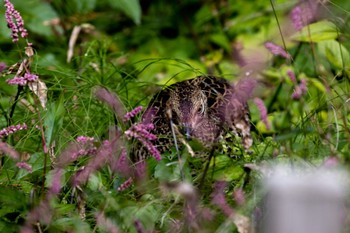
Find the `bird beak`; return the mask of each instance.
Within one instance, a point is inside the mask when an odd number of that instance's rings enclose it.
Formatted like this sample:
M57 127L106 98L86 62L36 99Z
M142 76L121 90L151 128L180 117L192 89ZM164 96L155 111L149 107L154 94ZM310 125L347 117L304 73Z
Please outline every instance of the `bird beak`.
M190 128L188 124L184 124L183 127L183 133L185 136L188 141L191 137L191 126Z

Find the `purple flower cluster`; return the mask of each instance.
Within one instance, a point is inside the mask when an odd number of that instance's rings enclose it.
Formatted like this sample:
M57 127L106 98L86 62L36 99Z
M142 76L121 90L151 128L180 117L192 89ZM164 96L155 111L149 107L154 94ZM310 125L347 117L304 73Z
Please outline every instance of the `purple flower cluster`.
M306 94L307 90L306 80L304 79L302 79L299 84L299 85L296 86L293 92L292 97L293 99L298 100L305 94Z
M16 132L20 130L25 130L27 129L27 125L25 123L23 124L14 125L1 129L0 132L0 139Z
M16 165L18 168L27 170L30 174L32 171L32 166L29 164L25 162L17 162Z
M105 140L102 144L97 150L96 154L91 158L84 168L83 166L80 171L78 171L72 179L73 186L75 187L81 184L86 182L92 173L99 169L106 164L111 162L116 151L116 145L117 139L112 139L114 140Z
M113 170L116 171L123 176L127 177L128 176L130 175L130 168L127 156L127 152L125 148L122 148L121 152L119 157L114 164Z
M161 160L161 155L157 148L153 145L151 141L157 139L156 135L153 134L148 131L151 130L155 127L152 123L148 124L140 123L138 123L133 125L124 133L129 140L132 136L133 137L140 141L148 150L153 156L157 161Z
M4 154L8 155L9 156L13 159L18 160L20 159L20 154L8 144L4 142L1 142L0 140L0 151Z
M94 142L95 140L95 138L93 137L82 136L78 136L76 139L77 142L82 144L86 144L90 142Z
M4 71L7 67L6 63L2 62L0 62L0 72Z
M234 210L229 205L226 200L224 192L224 190L226 187L227 183L224 181L219 181L215 183L214 191L212 195L212 204L213 204L220 208L224 214L228 217L230 217L234 214Z
M312 20L314 17L315 13L317 10L317 4L311 4L310 1L307 5L307 3L300 5L297 6L293 8L290 14L290 18L293 25L296 30L299 31L305 26L309 24Z
M28 36L27 30L24 27L24 22L20 14L14 7L10 0L6 0L4 1L5 3L6 12L5 14L8 27L11 29L12 35L12 39L14 43L18 41L19 37L19 33L22 38L24 38Z
M296 83L296 78L295 74L292 70L288 70L287 73L288 76L293 83Z
M38 79L38 75L33 74L29 73L27 73L23 76L16 76L13 78L6 81L9 85L17 85L24 86L28 83L26 82L33 82L37 80Z
M260 113L260 117L261 121L265 124L266 128L266 129L270 129L270 127L269 123L267 119L267 110L264 103L262 99L258 98L254 98L254 102L258 109Z
M268 49L272 54L281 56L287 59L290 59L291 57L289 53L282 48L282 47L275 44L271 42L266 42L264 45L266 49Z
M129 177L125 182L120 185L117 189L119 192L123 191L128 188L132 185L133 181L132 177Z
M139 107L134 108L132 111L128 112L124 115L124 119L123 117L124 122L128 121L132 118L134 117L141 112L143 108L142 106L137 106Z

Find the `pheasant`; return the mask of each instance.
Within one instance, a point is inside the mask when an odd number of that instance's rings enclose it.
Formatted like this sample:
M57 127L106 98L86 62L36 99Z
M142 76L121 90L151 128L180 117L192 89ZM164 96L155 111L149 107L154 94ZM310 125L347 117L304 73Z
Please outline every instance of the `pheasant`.
M198 76L197 78L176 83L162 90L155 95L148 106L142 117L142 123L147 124L153 123L154 127L150 133L157 135L157 139L152 142L160 153L170 150L171 147L178 144L186 144L186 141L193 139L197 140L206 148L211 148L221 139L225 139L225 135L229 133L241 137L242 144L245 149L249 149L252 144L252 140L250 132L250 119L248 106L245 98L241 98L237 94L238 90L225 79L211 76ZM149 156L148 151L144 148L139 148L134 150L133 155L133 160L143 160Z

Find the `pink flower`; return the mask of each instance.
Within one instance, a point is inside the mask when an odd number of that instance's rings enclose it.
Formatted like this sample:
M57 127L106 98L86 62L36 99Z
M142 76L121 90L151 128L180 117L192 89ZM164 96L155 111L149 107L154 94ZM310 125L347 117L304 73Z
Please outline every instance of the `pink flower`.
M57 195L60 191L62 186L61 181L61 176L62 178L63 169L61 168L57 168L59 169L55 169L52 174L53 174L51 186L49 190L49 193L53 195Z
M267 42L263 45L265 45L265 48L269 50L272 54L281 56L287 59L290 59L291 58L290 54L287 53L289 52L287 52L281 47L271 42Z
M137 180L143 180L145 178L146 174L146 164L145 160L141 160L143 161L138 161L135 165L135 176Z
M24 22L20 14L14 7L10 0L5 0L5 5L6 11L5 15L7 23L7 25L11 30L12 33L11 36L14 43L18 41L18 37L19 37L18 33L20 33L20 35L23 39L24 38L28 36L27 30L24 27Z
M133 182L133 180L130 176L125 182L120 185L117 189L119 192L123 191L131 186Z
M86 182L92 173L99 169L106 164L112 161L113 161L113 157L115 153L116 147L115 145L117 141L117 139L112 139L114 140L105 140L102 144L98 149L96 153L83 168L74 175L73 180L73 186L77 186L81 184Z
M29 73L25 73L24 78L26 80L29 82L32 82L37 80L38 79L38 75L33 74Z
M294 90L292 95L292 99L297 100L299 100L305 93L306 95L307 90L306 81L304 78L303 80L301 80L299 85L296 86Z
M139 123L132 125L125 133L126 137L130 139L132 137L133 137L140 141L147 149L153 156L157 161L161 160L161 155L157 148L149 141L155 140L157 139L156 135L153 134L148 131L154 129L154 125L152 124L148 124Z
M125 113L123 105L118 96L108 90L100 87L95 90L95 96L100 100L104 102L111 107L118 117L121 119L124 117Z
M85 144L89 142L93 142L95 141L94 137L80 136L79 135L76 139L77 142L83 144Z
M0 72L4 71L7 67L7 66L4 62L0 62Z
M32 166L25 162L17 162L16 165L18 168L27 170L30 174L32 171Z
M7 154L9 156L13 159L18 160L20 159L20 154L8 144L4 142L1 142L0 140L0 150L3 154Z
M125 148L122 148L122 150L118 159L115 163L113 169L114 170L118 172L120 174L124 176L126 176L130 175L130 168L127 156L127 152Z
M293 83L295 83L296 82L296 78L295 74L292 70L288 70L287 73L288 76Z
M139 220L135 220L134 223L137 233L145 233L145 231L143 227L141 222Z
M12 125L8 127L4 128L0 130L0 139L16 132L21 130L25 130L27 129L27 125L24 123L25 124Z
M214 191L212 195L212 200L211 202L222 210L224 214L228 217L232 216L234 214L234 210L230 207L226 200L224 193L224 190L227 184L225 181L217 181L215 184Z
M290 14L290 18L293 25L296 30L299 31L305 26L309 24L313 19L317 10L318 7L316 2L314 3L310 1L306 2L305 2L293 8Z
M137 114L141 112L143 108L142 106L137 106L139 107L134 108L132 111L128 112L124 115L124 120L125 122L136 116Z
M10 85L16 85L25 86L27 84L27 80L23 77L14 76L16 77L13 78L5 81Z
M266 129L270 129L270 127L269 123L267 119L267 110L263 101L259 98L254 98L254 101L260 113L260 117L261 121L265 124L266 128Z

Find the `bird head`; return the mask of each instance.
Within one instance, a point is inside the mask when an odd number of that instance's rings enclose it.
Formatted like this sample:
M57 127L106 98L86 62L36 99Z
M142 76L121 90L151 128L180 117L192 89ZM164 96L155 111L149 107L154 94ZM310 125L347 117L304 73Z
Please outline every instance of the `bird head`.
M178 126L184 136L188 139L195 137L194 132L199 130L198 128L202 127L202 123L207 117L207 98L201 89L193 87L171 92L171 96L170 99L173 100L169 102L169 107L171 110L171 118L172 122Z

